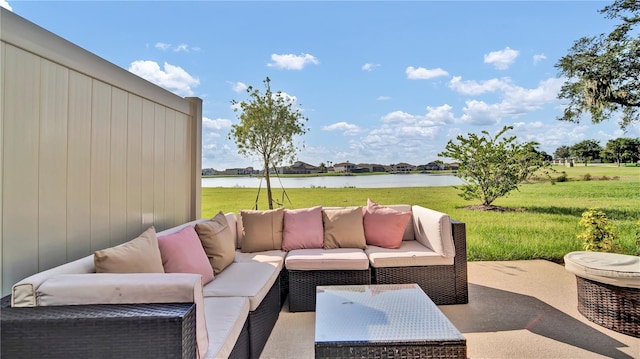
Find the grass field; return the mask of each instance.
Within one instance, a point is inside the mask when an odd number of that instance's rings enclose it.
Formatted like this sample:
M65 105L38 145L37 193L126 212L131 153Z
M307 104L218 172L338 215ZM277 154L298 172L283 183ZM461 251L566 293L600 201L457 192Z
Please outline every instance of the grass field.
M640 221L640 167L590 166L579 166L573 167L555 167L557 177L565 170L568 182L523 184L518 191L514 191L507 197L499 199L493 204L511 209L505 212L493 211L473 211L465 207L479 203L464 200L457 195L460 191L452 187L386 188L302 188L285 190L291 202L284 198L286 208L302 208L316 205L331 206L363 206L369 197L380 204L392 204L403 203L419 205L447 213L453 218L466 223L469 260L495 260L546 259L558 261L568 252L582 249L581 242L575 237L582 229L577 225L582 212L591 207L598 207L606 213L619 232L619 243L626 254L636 254L636 222ZM221 210L227 212L253 208L258 189L248 188L202 188L202 217L211 217ZM263 187L258 208L266 209L266 192ZM274 190L274 198L283 203L282 190ZM588 173L591 180L583 180Z

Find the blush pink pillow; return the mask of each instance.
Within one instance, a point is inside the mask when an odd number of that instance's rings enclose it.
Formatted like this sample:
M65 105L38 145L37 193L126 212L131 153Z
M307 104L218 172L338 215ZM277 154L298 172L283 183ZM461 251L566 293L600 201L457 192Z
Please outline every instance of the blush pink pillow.
M366 243L369 245L373 245L386 248L395 249L400 247L405 230L411 216L411 212L403 212L387 207L381 206L369 199L364 215L363 221Z
M285 209L284 218L282 249L286 251L297 249L323 248L323 230L322 209L321 205L316 207L292 210Z
M197 233L194 228L190 226L186 226L185 228L175 233L163 236L157 238L162 260L162 263L166 273L193 273L202 275L202 285L211 282L214 278L213 269L203 248Z

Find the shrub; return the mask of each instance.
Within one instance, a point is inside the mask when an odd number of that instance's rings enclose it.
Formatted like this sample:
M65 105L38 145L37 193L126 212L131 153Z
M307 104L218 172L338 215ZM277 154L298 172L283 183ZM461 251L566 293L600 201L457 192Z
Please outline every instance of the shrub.
M586 181L590 181L592 179L592 175L589 173L587 173L583 175L583 180Z
M557 182L566 182L568 181L568 177L566 171L562 171L560 175L554 180Z
M617 249L615 241L618 236L615 226L611 225L605 213L596 208L592 208L582 213L579 223L584 228L583 232L577 235L577 238L583 240L583 247L586 251L607 252L613 252Z

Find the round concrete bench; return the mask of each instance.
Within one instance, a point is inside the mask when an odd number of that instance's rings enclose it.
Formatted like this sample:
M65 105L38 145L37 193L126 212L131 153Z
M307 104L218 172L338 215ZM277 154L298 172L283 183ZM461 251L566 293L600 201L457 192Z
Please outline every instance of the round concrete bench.
M640 257L620 254L581 251L568 253L564 258L566 270L576 275L578 298L578 311L589 320L604 327L618 332L640 338Z

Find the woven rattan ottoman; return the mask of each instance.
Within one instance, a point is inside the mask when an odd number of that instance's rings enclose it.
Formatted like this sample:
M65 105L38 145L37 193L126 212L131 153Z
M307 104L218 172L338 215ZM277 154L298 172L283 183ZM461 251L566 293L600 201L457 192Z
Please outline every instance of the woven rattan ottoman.
M417 284L387 284L383 285L317 286L315 334L315 358L466 358L466 340L462 335Z
M576 275L578 311L589 320L606 328L631 336L640 337L640 257L620 254L595 252L571 252L565 256L565 268Z

